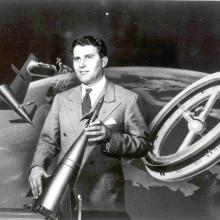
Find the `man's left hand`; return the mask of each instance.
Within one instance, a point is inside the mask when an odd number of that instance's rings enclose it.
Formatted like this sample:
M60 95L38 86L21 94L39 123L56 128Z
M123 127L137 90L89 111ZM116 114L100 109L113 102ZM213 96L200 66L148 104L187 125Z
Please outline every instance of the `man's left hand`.
M89 139L87 140L90 142L103 141L105 142L110 140L111 136L111 131L102 121L98 120L97 120L93 122L85 129L85 134L87 135Z

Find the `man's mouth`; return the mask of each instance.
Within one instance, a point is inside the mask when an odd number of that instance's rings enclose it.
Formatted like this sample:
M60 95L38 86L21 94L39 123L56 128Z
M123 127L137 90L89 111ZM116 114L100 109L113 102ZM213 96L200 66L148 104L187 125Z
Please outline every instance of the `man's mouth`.
M90 71L80 71L80 74L85 75Z

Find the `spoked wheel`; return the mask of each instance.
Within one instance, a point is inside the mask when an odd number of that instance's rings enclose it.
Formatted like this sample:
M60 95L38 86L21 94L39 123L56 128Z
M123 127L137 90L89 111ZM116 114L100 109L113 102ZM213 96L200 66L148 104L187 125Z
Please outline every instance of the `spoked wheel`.
M203 78L192 84L185 89L170 101L158 114L152 122L149 128L151 138L153 141L153 148L144 159L144 162L149 173L157 179L164 181L176 181L186 179L204 171L217 163L220 159L220 72L218 72Z

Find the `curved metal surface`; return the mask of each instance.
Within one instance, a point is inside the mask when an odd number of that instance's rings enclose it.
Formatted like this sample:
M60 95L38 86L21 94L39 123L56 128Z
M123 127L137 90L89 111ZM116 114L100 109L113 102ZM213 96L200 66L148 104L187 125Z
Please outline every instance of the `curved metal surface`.
M212 166L220 160L220 152L219 148L220 144L220 124L218 118L215 126L208 131L206 123L207 118L212 114L213 107L219 98L220 94L220 72L217 72L201 79L186 88L169 102L157 115L150 125L150 135L153 141L153 150L144 159L144 163L146 164L146 168L151 175L156 178L163 181L177 181L191 177L207 169ZM177 126L181 121L186 121L188 132L178 148L178 150L168 155L162 155L161 151L162 147L173 130L175 130Z

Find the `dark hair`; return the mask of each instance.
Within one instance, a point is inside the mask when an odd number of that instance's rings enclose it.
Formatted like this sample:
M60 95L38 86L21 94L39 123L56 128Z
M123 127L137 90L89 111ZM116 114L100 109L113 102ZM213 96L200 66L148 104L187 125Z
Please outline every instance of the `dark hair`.
M72 43L71 50L73 53L73 49L78 45L83 46L87 45L91 45L95 46L98 50L98 52L100 56L100 57L104 57L107 56L107 48L105 42L101 39L94 36L82 36L82 37L75 39Z

